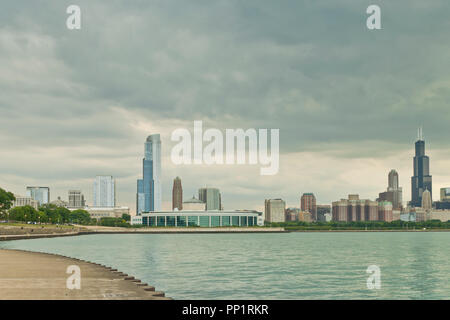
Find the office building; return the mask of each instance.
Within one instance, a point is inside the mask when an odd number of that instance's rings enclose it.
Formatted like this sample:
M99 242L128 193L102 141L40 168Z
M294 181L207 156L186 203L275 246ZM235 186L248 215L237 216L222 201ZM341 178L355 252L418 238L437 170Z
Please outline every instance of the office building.
M343 199L336 201L332 203L332 221L341 221L345 222L356 221L379 221L379 205L377 201L373 201L366 199L359 199L359 195L355 194L348 195L348 199Z
M203 188L199 189L198 193L199 195L199 200L205 203L206 205L206 210L221 210L222 208L220 191L216 188L210 188L206 187L208 188Z
M98 175L94 181L93 188L93 207L116 207L116 186L115 179L111 176L106 176Z
M177 176L174 180L173 184L172 195L172 210L183 210L183 193L181 179Z
M380 193L379 192L379 197L376 201L388 201L392 203L394 211L395 210L401 210L403 206L402 205L402 189L399 185L399 178L398 174L396 170L391 170L388 175L388 186L387 191Z
M81 190L69 190L68 193L68 207L73 208L84 208L85 206L85 201L84 196L81 192Z
M270 223L275 222L285 222L285 210L286 204L284 203L286 202L281 199L266 199L265 202L265 210L264 214L265 214L264 218L266 222Z
M317 214L316 199L313 193L304 193L301 197L301 209L302 211L306 211L311 213L312 220L316 221L317 219Z
M161 180L161 142L159 134L154 134L149 136L148 136L144 145L143 172L143 178L138 180L137 181L136 210L137 215L139 215L143 212L157 211L161 210L162 197Z
M30 186L26 188L26 196L31 198L39 202L39 205L48 204L50 201L50 191L49 187L36 187Z
M378 203L378 219L376 220L388 222L392 222L393 220L393 206L391 202L387 201L382 201Z
M429 170L429 157L425 155L425 142L422 135L422 128L419 128L418 139L415 143L415 155L413 161L413 172L414 174L411 178L411 200L410 205L413 207L421 207L422 203L422 195L425 190L428 190L432 200L432 177Z

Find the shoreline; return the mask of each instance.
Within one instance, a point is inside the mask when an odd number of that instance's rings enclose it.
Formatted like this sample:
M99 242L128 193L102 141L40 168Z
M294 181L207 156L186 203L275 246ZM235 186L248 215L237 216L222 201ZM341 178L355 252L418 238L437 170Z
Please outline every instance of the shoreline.
M166 297L164 292L155 291L155 288L111 267L92 262L57 254L13 249L0 249L0 300L122 300L173 300ZM80 271L80 289L69 289L67 283L72 274L67 272L69 266L77 266Z
M29 239L64 237L88 235L101 234L228 234L257 233L259 234L264 233L268 234L273 233L309 233L322 232L327 233L358 232L371 232L369 233L378 232L450 232L450 229L425 229L427 230L417 229L402 230L398 229L386 230L381 229L377 230L353 230L349 229L337 230L287 230L283 227L275 228L229 228L167 228L129 229L117 227L98 227L84 226L84 230L73 231L69 232L47 233L40 234L34 233L12 234L0 234L0 241L24 240Z

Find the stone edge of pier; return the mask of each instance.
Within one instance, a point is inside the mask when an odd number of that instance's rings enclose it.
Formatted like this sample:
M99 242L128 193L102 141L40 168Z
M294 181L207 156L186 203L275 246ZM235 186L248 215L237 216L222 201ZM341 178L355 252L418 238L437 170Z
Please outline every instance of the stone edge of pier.
M139 279L120 271L115 268L98 263L82 259L67 256L60 254L35 251L19 249L8 249L0 248L0 251L11 251L28 254L34 254L52 256L71 260L75 264L79 262L85 263L94 267L101 268L103 272L109 272L116 279L126 281L135 284L135 289L139 296L144 296L141 298L135 298L131 300L173 300L172 298L166 297L164 292L160 291L156 291L154 287L143 282ZM80 300L121 300L123 299L108 299L104 297L97 297L99 298L84 299ZM38 300L64 300L63 299L35 299ZM10 299L4 298L0 296L0 300L12 300ZM66 299L69 300L79 300L81 299ZM0 278L0 280L8 280L4 279ZM61 236L60 234L55 236Z

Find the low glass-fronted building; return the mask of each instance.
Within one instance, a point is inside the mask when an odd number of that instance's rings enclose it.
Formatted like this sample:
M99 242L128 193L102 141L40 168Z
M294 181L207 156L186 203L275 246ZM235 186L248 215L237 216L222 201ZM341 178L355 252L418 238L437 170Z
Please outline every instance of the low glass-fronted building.
M242 227L263 226L263 217L261 212L255 211L249 211L245 210L241 211L224 211L212 210L210 211L160 211L145 213L141 214L138 219L133 219L131 224L141 224L145 226L156 227Z

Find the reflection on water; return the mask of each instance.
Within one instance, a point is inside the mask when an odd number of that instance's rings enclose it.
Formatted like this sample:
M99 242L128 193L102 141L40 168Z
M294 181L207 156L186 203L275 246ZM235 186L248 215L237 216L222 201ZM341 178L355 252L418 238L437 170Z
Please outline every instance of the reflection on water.
M444 232L411 233L401 232L379 232L375 233L351 232L343 233L234 234L151 234L96 235L15 241L0 243L0 247L57 253L93 261L115 267L124 272L131 274L165 292L167 296L179 299L450 299L450 233ZM381 290L368 290L366 284L368 276L366 270L369 265L378 265L381 270Z

